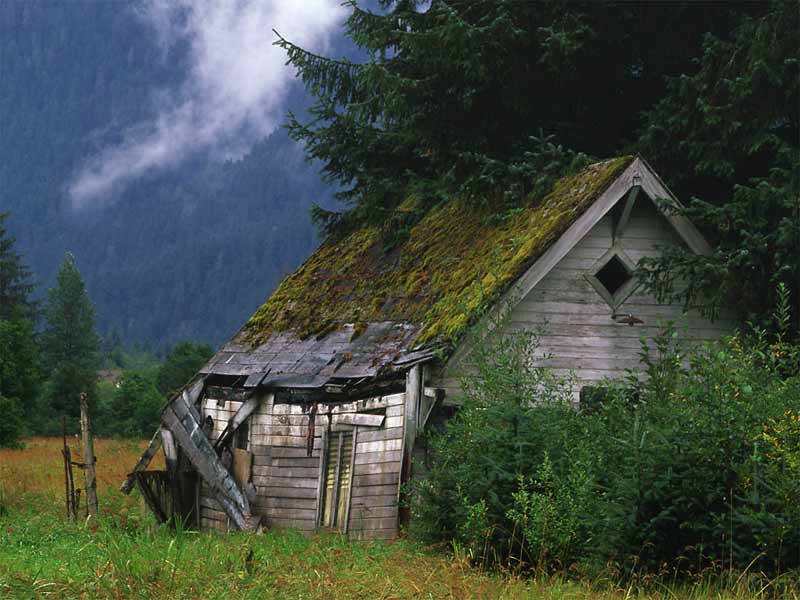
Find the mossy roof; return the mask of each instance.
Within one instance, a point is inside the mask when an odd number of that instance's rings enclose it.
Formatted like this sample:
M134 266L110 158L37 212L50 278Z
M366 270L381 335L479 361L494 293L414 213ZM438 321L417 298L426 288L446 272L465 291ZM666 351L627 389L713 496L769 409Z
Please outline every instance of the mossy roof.
M625 156L593 164L576 174L559 179L548 196L532 201L503 221L491 220L491 215L462 200L454 200L433 210L412 228L404 242L387 251L379 227L365 227L342 238L325 241L295 272L286 278L246 324L238 338L255 346L263 343L275 334L292 334L300 339L320 338L346 324L354 324L356 332L366 329L368 324L382 322L406 323L415 327L414 346L436 343L452 344L519 277L531 266L600 195L632 161L633 157Z

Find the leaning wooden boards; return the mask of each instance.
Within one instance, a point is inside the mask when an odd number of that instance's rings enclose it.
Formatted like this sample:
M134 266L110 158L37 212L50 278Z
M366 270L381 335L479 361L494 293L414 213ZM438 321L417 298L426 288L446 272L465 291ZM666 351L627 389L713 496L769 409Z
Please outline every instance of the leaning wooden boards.
M245 443L253 458L252 479L256 492L251 508L254 515L259 515L267 528L293 528L308 534L326 527L323 516L326 501L331 502L333 485L339 485L335 498L337 508L344 507L343 518L334 519L336 529L358 539L391 538L397 536L399 487L401 476L405 394L399 393L342 404L318 403L313 413L310 405L276 402L272 393L262 393L258 398L258 404L247 420L248 438ZM229 391L216 393L213 387L201 403L202 417L210 416L213 420L213 437L220 436L241 405ZM226 515L206 486L201 486L200 499L201 528L227 531L229 525ZM340 480L333 481L338 471L327 463L328 454L334 447L334 460L339 446L328 443L328 437L341 435L349 438L352 448L345 456L347 465L338 460ZM309 424L314 418L313 439L309 456Z

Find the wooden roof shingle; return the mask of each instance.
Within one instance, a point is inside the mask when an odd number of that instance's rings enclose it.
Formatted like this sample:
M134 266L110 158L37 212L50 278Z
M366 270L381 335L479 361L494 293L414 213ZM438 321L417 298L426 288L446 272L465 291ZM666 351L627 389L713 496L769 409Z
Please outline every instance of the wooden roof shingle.
M412 228L404 242L386 251L379 227L365 227L340 238L327 240L292 274L287 277L230 342L203 368L204 373L247 375L254 382L262 373L261 386L273 378L304 380L370 377L431 355L435 348L452 348L459 338L572 224L635 159L627 156L592 164L576 174L561 178L544 198L534 199L504 220L491 219L491 213L457 198L434 209Z

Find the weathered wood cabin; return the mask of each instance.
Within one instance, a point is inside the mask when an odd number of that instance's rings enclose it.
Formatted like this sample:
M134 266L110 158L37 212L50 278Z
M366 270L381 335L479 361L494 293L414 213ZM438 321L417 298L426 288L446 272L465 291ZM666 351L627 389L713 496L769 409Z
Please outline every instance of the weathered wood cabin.
M151 508L162 520L177 515L206 530L251 529L257 526L294 528L307 532L331 528L359 538L391 538L398 533L400 485L414 474L416 441L437 412L458 400L458 370L468 369L470 334L481 320L502 314L500 332L545 325L540 351L551 356L542 364L575 372L576 391L638 366L639 339L660 332L660 321L672 319L686 323L689 336L698 340L715 339L727 330L725 323L712 322L677 305L664 305L639 287L633 274L637 261L669 244L684 244L697 254L710 251L707 243L690 222L666 208L678 202L642 158L624 157L595 164L558 182L550 194L503 221L492 221L473 207L454 201L432 211L411 229L406 239L387 251L378 228L363 228L341 239L327 240L295 273L286 278L268 300L163 411L161 428L123 486L127 492L137 484ZM144 470L161 445L168 463L166 473Z

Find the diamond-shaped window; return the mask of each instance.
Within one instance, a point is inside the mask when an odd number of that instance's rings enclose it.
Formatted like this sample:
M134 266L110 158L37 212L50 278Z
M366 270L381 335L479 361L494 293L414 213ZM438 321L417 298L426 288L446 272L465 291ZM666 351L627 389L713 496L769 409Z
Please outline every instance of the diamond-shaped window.
M613 255L608 262L594 274L597 279L609 293L612 297L629 281L633 278L632 274L624 263L617 255Z
M615 311L633 291L638 286L634 275L635 264L616 244L604 256L599 259L585 276L599 294Z

